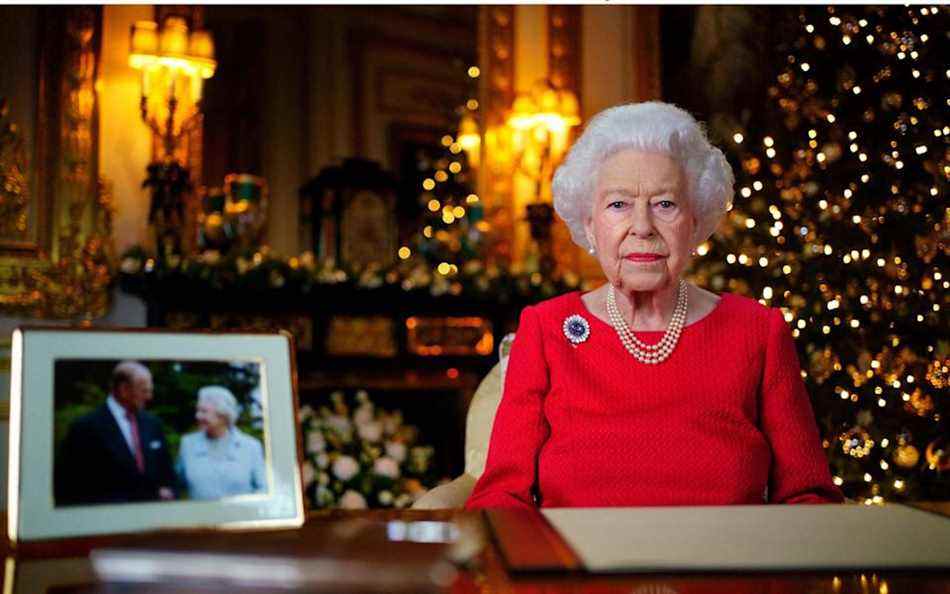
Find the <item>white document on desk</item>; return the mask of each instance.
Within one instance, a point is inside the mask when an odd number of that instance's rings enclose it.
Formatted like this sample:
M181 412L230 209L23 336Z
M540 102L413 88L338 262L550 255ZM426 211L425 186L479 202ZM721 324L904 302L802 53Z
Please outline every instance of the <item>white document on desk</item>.
M950 518L896 504L882 506L846 505L781 505L575 509L551 508L542 510L545 517L580 558L587 570L594 572L738 571L811 570L890 568L924 569L950 568Z

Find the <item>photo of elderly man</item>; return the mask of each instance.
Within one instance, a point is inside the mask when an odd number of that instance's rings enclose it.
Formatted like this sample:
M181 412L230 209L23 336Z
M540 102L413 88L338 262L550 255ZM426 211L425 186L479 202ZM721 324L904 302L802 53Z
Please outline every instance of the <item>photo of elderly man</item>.
M54 472L54 498L56 506L170 500L175 499L175 475L162 424L157 417L144 410L153 397L153 379L148 368L136 361L123 361L116 365L112 373L110 393L101 405L71 423L59 451Z

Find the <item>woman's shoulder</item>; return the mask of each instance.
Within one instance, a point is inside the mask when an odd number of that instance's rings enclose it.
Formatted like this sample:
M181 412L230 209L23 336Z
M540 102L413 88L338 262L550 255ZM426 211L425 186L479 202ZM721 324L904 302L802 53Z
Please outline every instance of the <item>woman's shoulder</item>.
M729 292L720 294L720 305L723 309L724 318L731 322L740 324L748 330L758 333L768 334L770 330L770 325L775 323L779 319L783 320L781 312L778 308L770 307L753 298Z
M203 435L201 431L195 431L182 435L180 443L180 448L183 450L187 448L193 447L198 444L201 440L202 435Z
M568 293L544 300L525 308L526 310L530 307L537 316L542 320L561 317L570 313L575 313L578 308L579 297L580 293L576 291Z
M233 432L234 440L237 444L254 448L257 447L262 447L260 441L256 438L234 427Z

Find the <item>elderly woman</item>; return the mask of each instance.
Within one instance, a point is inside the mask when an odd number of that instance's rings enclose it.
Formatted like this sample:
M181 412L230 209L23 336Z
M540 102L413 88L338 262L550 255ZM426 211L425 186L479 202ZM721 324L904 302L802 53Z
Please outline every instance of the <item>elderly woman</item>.
M178 458L177 469L181 482L186 486L191 499L210 500L237 495L265 492L267 488L263 449L259 440L240 431L235 425L239 412L238 404L233 394L226 388L219 386L205 386L198 391L198 402L195 418L201 430L183 436Z
M581 507L841 502L842 495L832 482L790 334L781 312L735 294L715 295L680 278L695 248L710 236L727 210L733 191L733 173L721 152L710 144L698 123L687 112L668 104L653 102L612 107L594 118L553 177L554 207L569 227L574 241L596 257L608 282L587 294L570 293L524 309L510 356L502 400L495 419L485 471L467 502L467 507Z

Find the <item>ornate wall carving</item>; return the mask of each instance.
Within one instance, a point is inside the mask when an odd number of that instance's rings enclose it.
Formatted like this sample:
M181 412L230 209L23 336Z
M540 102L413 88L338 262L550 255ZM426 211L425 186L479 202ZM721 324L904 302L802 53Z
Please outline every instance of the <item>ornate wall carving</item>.
M511 163L506 160L507 151L496 149L509 143L504 125L506 116L515 96L515 66L514 53L515 31L515 8L511 6L486 6L480 8L479 23L479 63L482 68L480 80L481 125L484 137L482 167L479 176L479 193L486 207L486 219L491 225L497 237L512 237L517 216L511 208L513 189L512 184ZM512 242L498 241L489 257L505 262L510 261L512 254Z
M98 176L98 105L95 84L98 69L101 38L102 12L98 7L45 7L38 13L38 55L34 162L31 168L34 186L28 190L38 209L46 212L46 220L37 216L37 222L47 226L37 231L35 244L23 246L17 255L0 259L0 306L6 314L43 318L91 318L103 315L107 311L112 259L111 192Z

